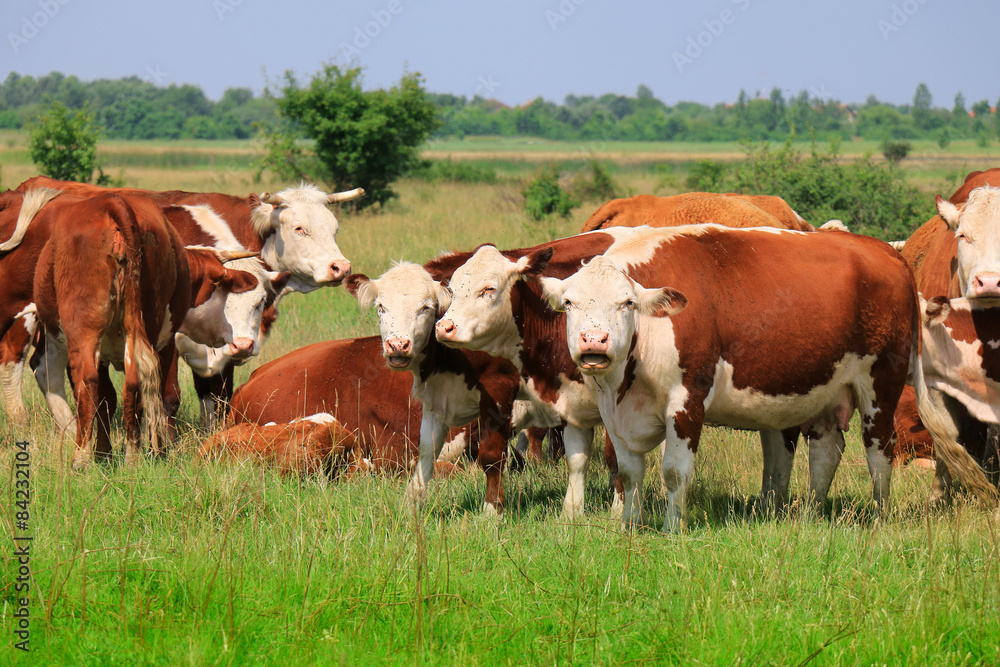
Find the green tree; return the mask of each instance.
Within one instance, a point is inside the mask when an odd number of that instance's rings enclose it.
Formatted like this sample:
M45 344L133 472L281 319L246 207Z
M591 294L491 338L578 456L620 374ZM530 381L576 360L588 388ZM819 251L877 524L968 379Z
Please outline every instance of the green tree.
M280 125L262 132L267 153L259 165L261 170L271 167L283 178L300 178L325 183L331 190L340 191L358 186L366 188L367 197L356 201L358 207L382 204L396 196L391 186L395 181L421 164L418 148L438 126L436 111L422 87L420 74L408 73L392 89L365 91L361 87L361 68L342 69L329 63L305 85L301 85L292 73L286 73L280 96L276 101Z
M29 152L33 161L43 174L56 179L90 182L96 166L96 149L101 130L95 122L93 113L86 109L73 112L59 102L54 102L27 127Z
M529 217L537 221L543 220L551 216L568 217L574 207L578 206L579 202L560 186L559 181L560 174L558 167L549 167L543 169L528 185L523 191L525 199L525 210Z
M912 117L918 128L925 130L930 129L930 110L932 101L932 97L928 87L925 83L920 83L917 87L914 94L913 103Z

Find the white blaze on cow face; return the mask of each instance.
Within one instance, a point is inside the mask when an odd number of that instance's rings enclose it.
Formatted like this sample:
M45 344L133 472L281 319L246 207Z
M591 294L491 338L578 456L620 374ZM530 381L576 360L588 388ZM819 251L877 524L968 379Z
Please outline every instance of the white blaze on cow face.
M567 279L541 278L543 293L554 309L566 312L567 343L573 360L585 375L601 375L619 367L628 357L639 314L660 317L676 314L685 307L687 299L673 288L646 289L627 276L610 260L598 255L575 274Z
M255 214L253 220L256 231L263 235L269 234L261 254L264 261L279 271L289 271L294 275L288 286L292 291L307 292L323 286L337 286L350 274L351 266L335 242L340 223L327 207L335 201L345 201L361 196L364 191L359 189L348 193L326 194L314 186L303 184L298 188L261 196L262 202L271 205L269 213L261 214L262 209Z
M478 249L468 261L454 272L449 282L452 295L451 304L436 326L436 336L439 341L450 346L483 351L495 356L511 359L516 356L520 337L512 312L511 291L516 282L530 275L537 275L546 265L551 255L550 248L512 262L493 246L487 245Z
M230 293L225 304L224 315L232 328L232 338L224 348L224 353L235 361L245 361L259 353L262 342L262 316L266 307L276 302L283 288L290 278L290 274L266 270L260 259L253 257L226 262L227 267L249 273L257 278L257 285L251 290L239 293Z
M374 306L378 313L380 332L383 343L383 354L389 366L397 370L415 370L422 359L422 353L431 339L437 317L449 306L450 296L447 289L433 279L422 266L406 262L401 262L382 275L379 279L371 280L361 275L353 276L346 287L358 300L363 310Z
M985 186L972 190L964 207L957 207L949 201L937 198L938 212L957 236L957 271L960 287L965 298L976 300L987 306L1000 306L1000 188Z

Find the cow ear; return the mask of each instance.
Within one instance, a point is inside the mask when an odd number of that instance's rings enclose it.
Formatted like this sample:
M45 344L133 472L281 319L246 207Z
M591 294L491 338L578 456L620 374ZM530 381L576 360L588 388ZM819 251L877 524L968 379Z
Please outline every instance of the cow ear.
M352 274L343 283L348 292L357 299L362 310L370 309L373 305L378 295L378 288L375 282L371 280L364 274Z
M960 210L954 204L947 200L943 199L940 195L936 195L936 204L938 213L947 224L952 231L957 230L959 224Z
M222 279L219 283L230 291L230 293L237 294L248 292L256 288L258 284L258 280L256 276L248 272L234 269L224 269Z
M520 258L516 264L516 270L519 275L520 279L532 278L540 275L546 268L553 254L553 250L550 246L536 251Z
M289 271L282 272L266 272L271 284L271 289L276 295L281 295L288 283L292 275Z
M668 317L678 314L686 307L688 300L684 294L670 287L644 289L637 294L639 312L655 317Z
M564 281L553 277L542 277L538 279L541 288L543 296L547 299L552 309L558 312L564 312L563 299L565 288Z
M434 281L434 288L435 298L437 302L437 317L441 318L451 305L452 294L449 288L440 282Z
M928 327L939 325L945 321L950 313L950 302L946 296L937 296L925 302L922 296L920 300L921 310L921 319L924 325Z

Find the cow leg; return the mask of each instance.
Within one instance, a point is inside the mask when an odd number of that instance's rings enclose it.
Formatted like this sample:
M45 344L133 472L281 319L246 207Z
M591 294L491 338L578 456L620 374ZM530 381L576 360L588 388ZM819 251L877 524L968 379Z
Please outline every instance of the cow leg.
M565 456L565 448L564 427L558 426L549 429L548 434L550 445L551 458L555 463Z
M609 470L609 485L613 494L611 513L613 517L619 517L623 516L624 486L619 471L617 456L614 444L609 432L605 428L605 438L604 457L606 465Z
M543 447L543 441L549 429L542 427L532 427L526 430L527 438L527 460L533 464L541 464L544 460L542 451Z
M678 433L675 420L671 418L667 422L666 428L667 436L663 446L663 456L661 468L661 480L667 497L666 512L663 527L663 532L676 532L684 529L686 513L686 489L694 473L695 454L700 439L701 421L688 424L685 438Z
M69 364L68 349L63 339L46 334L40 342L31 358L30 363L36 382L46 399L47 404L59 430L71 437L75 436L77 419L69 405L65 385Z
M163 392L163 400L167 431L166 435L168 442L176 441L176 416L180 406L181 398L181 392L178 373L178 364L179 356L175 345L167 347L172 347L173 351L168 357L165 349L158 352L162 374Z
M645 455L628 450L624 443L617 443L613 441L613 447L616 451L617 471L623 487L622 505L621 512L622 525L626 528L642 525L642 490L645 471Z
M428 405L424 403L422 412L417 466L405 492L404 499L407 504L414 505L422 503L426 500L428 483L433 473L435 461L442 448L447 435L448 429L447 425L434 414Z
M770 430L761 430L760 434L763 456L763 471L761 493L761 502L773 511L779 511L787 505L789 497L789 487L799 429L795 428L782 431Z
M862 419L862 433L869 471L872 478L873 498L875 504L876 518L887 519L890 503L890 486L893 469L892 455L895 438L894 418L896 400L863 402L858 406Z
M806 435L809 451L810 503L817 511L821 511L827 500L832 481L839 466L845 446L843 434L833 422L825 424L814 424L809 430Z
M219 374L206 378L194 374L193 378L196 391L199 397L199 401L202 426L212 429L216 428L224 418L234 391L234 366L229 362Z
M23 424L27 418L27 412L23 399L22 388L24 360L30 347L34 332L35 324L34 315L29 324L20 320L14 324L0 342L0 385L2 389L5 407L8 418L14 423Z
M483 509L485 513L502 513L504 506L504 494L502 476L508 445L509 433L505 434L489 429L482 429L480 435L480 444L478 461L486 476L486 491Z
M564 513L568 519L582 518L584 511L585 473L592 453L594 432L593 428L584 428L571 425L566 425L565 430L565 440L568 475L568 483L567 492L564 502Z
M112 457L111 428L113 416L117 408L117 394L109 373L109 366L101 363L98 367L98 403L96 411L95 452L97 459L104 461L108 460Z
M90 341L89 344L70 344L68 354L70 368L73 378L73 385L77 410L76 448L74 452L73 466L76 470L82 468L93 462L93 451L91 439L91 433L99 402L99 375L96 360L97 346L96 341Z

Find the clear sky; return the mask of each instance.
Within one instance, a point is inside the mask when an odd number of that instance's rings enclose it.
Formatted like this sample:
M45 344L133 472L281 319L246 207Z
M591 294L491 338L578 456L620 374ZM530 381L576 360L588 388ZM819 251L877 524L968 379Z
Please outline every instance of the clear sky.
M216 100L227 87L248 87L258 91L289 69L305 78L326 62L364 66L366 88L391 86L406 70L423 73L428 91L493 97L514 106L540 96L560 103L566 95L633 94L642 83L663 101L734 102L741 88L751 95L777 86L793 95L804 89L819 97L862 103L870 93L893 103L910 103L917 83L927 82L936 106L952 107L954 95L961 90L968 106L984 98L995 104L1000 94L1000 0L740 0L611 2L606 0L354 0L350 2L247 0L4 0L0 5L0 77L12 72L38 76L55 70L87 80L137 75L161 85L194 83Z

